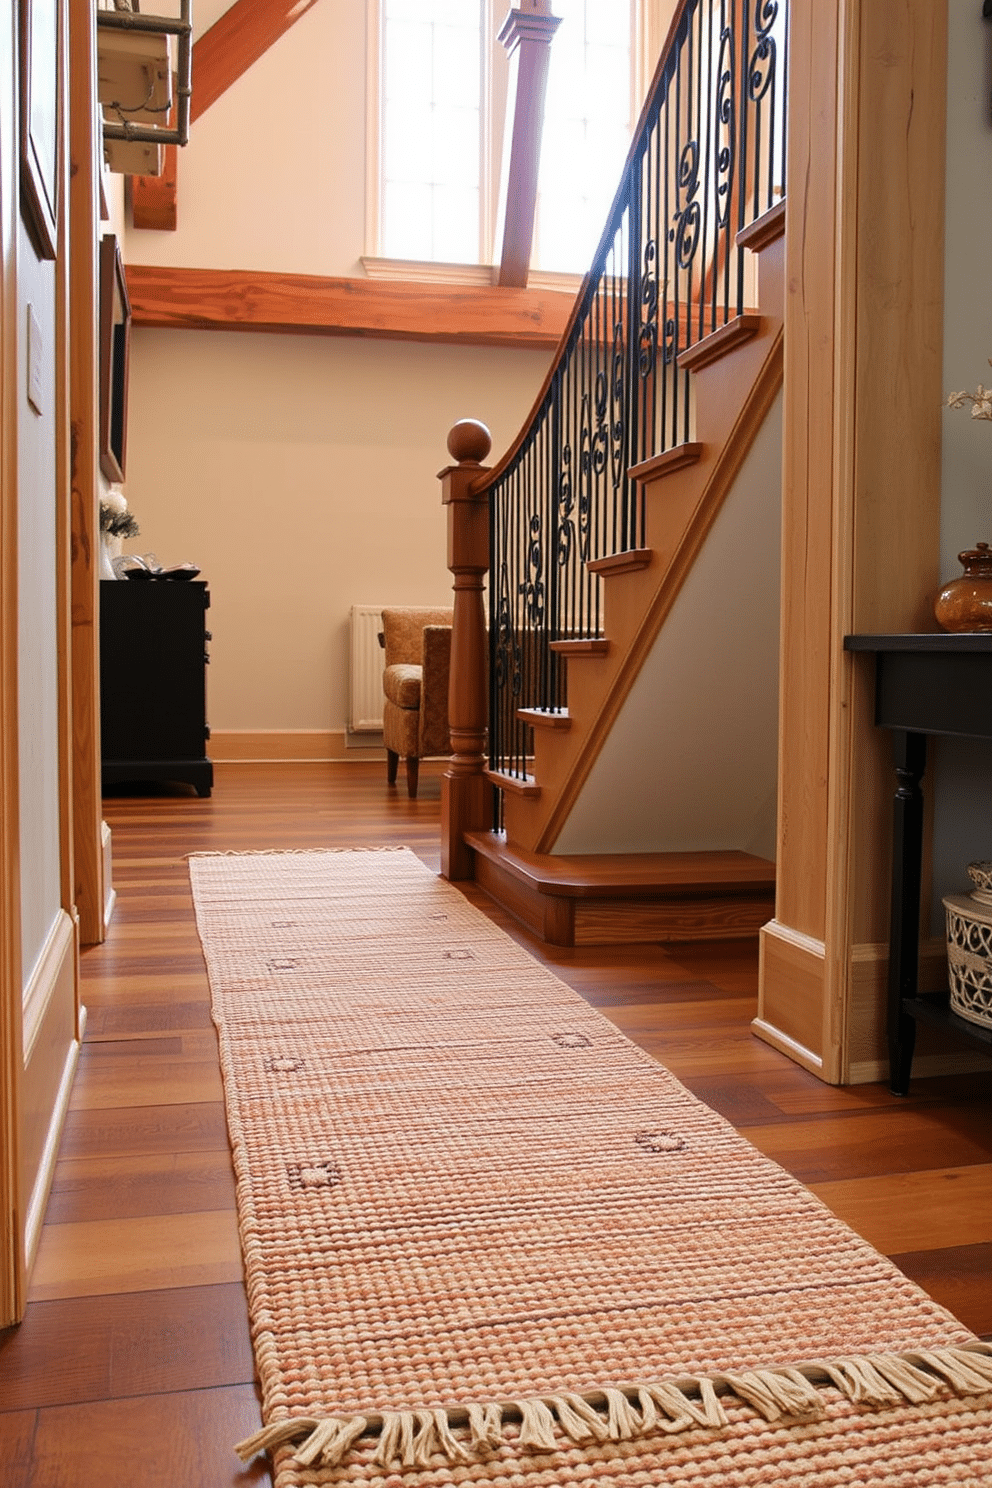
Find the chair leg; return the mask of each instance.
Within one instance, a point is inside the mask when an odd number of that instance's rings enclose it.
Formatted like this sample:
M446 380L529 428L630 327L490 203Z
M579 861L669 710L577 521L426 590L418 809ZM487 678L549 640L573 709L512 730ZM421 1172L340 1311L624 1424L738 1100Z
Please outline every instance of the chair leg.
M415 799L417 796L419 776L419 759L415 756L408 756L406 759L406 768L408 795L410 799Z
M392 785L396 784L399 758L398 753L387 749L387 784Z

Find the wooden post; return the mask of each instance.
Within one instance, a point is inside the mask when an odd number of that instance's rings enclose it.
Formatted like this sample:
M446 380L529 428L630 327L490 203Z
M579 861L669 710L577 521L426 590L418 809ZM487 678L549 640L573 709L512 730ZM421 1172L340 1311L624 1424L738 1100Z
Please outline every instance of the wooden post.
M492 821L492 788L486 778L487 690L487 643L483 587L489 564L488 494L475 492L472 487L487 468L480 465L492 446L488 428L473 420L463 420L452 426L446 446L456 464L440 471L443 504L448 507L448 565L454 577L454 607L449 690L449 722L453 754L442 784L441 875L452 882L474 877L474 856L464 843L464 832L488 828Z
M561 21L550 13L550 0L523 0L522 7L510 11L497 36L509 54L511 71L507 110L507 125L500 207L503 225L498 282L501 287L526 287L532 250L545 96L552 39Z

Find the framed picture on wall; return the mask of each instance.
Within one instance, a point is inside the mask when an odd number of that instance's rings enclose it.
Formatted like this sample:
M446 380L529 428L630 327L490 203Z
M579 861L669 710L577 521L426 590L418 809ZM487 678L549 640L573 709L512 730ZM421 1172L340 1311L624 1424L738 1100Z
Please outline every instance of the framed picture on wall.
M125 473L130 327L131 312L120 248L116 236L109 234L101 238L99 311L100 323L99 349L100 363L100 465L110 481L123 481Z
M20 43L20 170L22 214L37 251L43 259L55 259L58 229L60 129L60 76L62 0L19 0Z

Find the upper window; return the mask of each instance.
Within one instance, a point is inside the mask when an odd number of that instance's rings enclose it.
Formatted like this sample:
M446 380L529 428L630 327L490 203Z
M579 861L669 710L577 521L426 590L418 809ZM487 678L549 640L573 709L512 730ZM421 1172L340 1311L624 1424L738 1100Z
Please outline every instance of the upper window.
M379 179L370 182L378 205L378 252L389 258L455 263L492 263L508 60L496 36L508 6L507 0L379 0ZM588 267L619 179L632 128L634 101L632 22L635 0L555 0L553 11L562 20L551 46L533 260L534 268L580 273Z

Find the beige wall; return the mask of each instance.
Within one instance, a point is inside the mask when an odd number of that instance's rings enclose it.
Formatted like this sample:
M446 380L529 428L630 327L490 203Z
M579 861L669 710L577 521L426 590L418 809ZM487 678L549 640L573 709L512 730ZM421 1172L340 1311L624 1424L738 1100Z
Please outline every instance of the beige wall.
M446 461L445 434L456 419L475 416L490 424L496 453L515 435L544 377L549 354L360 339L138 330L133 339L126 495L142 529L129 548L199 565L213 595L209 711L212 730L343 730L347 722L347 626L351 604L451 602L437 472ZM192 127L190 145L179 154L179 232L127 232L128 262L346 275L359 273L365 232L366 8L362 0L321 0ZM222 6L200 16L201 29Z
M212 593L209 716L213 730L343 729L347 721L347 644L351 604L450 603L451 581L445 562L445 524L436 472L446 463L445 437L453 421L475 415L489 421L498 448L510 440L546 367L544 354L354 339L144 330L134 334L127 493L142 530L128 547L173 562L191 560L199 565Z

